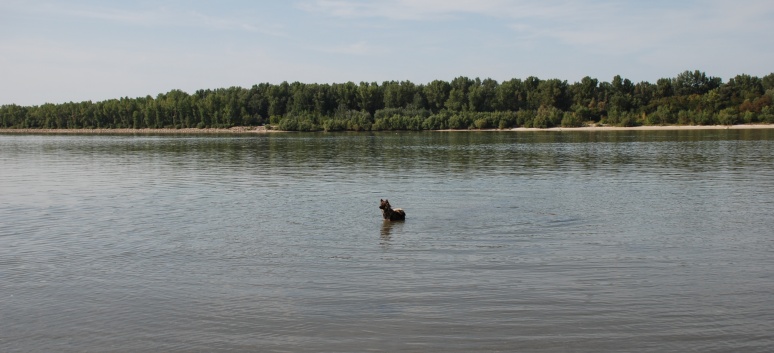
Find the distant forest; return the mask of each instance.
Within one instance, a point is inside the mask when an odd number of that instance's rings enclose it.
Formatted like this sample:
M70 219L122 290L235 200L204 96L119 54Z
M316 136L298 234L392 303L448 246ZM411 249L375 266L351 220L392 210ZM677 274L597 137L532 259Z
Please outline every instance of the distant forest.
M659 79L655 84L647 82L634 83L617 75L609 83L586 77L573 84L557 79L540 80L537 76L500 82L490 79L459 77L449 82L438 80L425 84L402 81L323 84L287 83L275 84L263 83L247 88L237 87L201 90L191 94L178 90L153 96L30 106L0 105L0 128L34 128L57 129L92 128L226 128L237 126L269 125L275 129L295 131L332 131L474 129L526 127L576 127L594 123L619 126L660 125L728 125L746 123L774 123L774 72L762 78L741 74L726 82L697 70L682 72L677 77Z

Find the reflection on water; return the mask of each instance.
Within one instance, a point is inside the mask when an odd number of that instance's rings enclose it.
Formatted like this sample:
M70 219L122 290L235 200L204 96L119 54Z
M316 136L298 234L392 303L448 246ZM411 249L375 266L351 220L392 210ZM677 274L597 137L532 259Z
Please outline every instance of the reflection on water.
M395 228L397 234L400 234L403 228L404 221L393 221L383 220L381 230L380 232L381 242L382 245L388 246L392 240L393 228Z
M0 351L132 351L513 351L566 352L638 351L768 352L774 343L772 230L774 226L774 130L714 130L710 131L663 131L503 133L277 134L258 136L36 136L0 135ZM409 212L406 222L384 222L377 204L385 197Z

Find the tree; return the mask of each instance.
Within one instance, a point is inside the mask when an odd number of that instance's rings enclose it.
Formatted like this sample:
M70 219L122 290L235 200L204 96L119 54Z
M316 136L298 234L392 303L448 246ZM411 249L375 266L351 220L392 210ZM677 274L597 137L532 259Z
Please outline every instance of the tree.
M280 85L276 85L272 86L269 95L269 109L268 114L271 116L284 116L287 111L287 107L290 96L290 85L284 80Z
M675 94L679 95L704 94L713 89L719 87L722 82L720 78L708 77L705 73L698 70L692 71L694 72L685 71L677 76L674 80L673 83Z
M245 105L247 109L247 113L254 117L258 124L263 124L269 116L269 98L268 96L270 88L270 84L266 83L263 83L259 85L253 85L244 97L243 105Z
M672 82L672 79L665 78L661 78L656 82L655 98L666 98L674 96L674 91Z
M723 87L729 91L730 99L735 102L754 99L763 95L765 91L762 80L757 77L743 74L734 77Z
M345 106L347 110L356 110L358 107L358 86L354 83L350 81L346 83L340 84L332 84L330 90L332 95L335 102L335 106L338 110L338 107Z
M361 82L358 88L357 94L358 92L359 109L367 112L372 115L374 115L376 111L384 107L382 90L376 82L371 83Z
M623 95L629 95L633 94L634 90L634 86L629 79L622 79L621 75L616 75L613 79L612 83L611 83L615 93Z
M586 75L579 83L574 84L569 87L570 93L572 97L573 104L585 107L589 106L591 102L597 98L598 83L599 83L597 79L593 79Z
M417 92L415 85L408 81L397 82L395 81L389 81L382 84L383 95L384 99L384 108L398 108L405 107L414 101L414 97Z
M518 111L526 107L527 99L527 93L523 83L520 79L513 79L502 82L497 88L495 94L496 95L495 110L500 111Z
M550 79L539 82L536 90L532 96L531 106L546 107L551 106L565 111L569 109L571 100L568 95L568 88L567 81L563 81L556 79Z
M471 85L473 85L473 81L466 77L461 76L454 79L450 84L450 90L449 97L445 103L446 108L457 112L465 110L468 106L468 92Z
M495 110L494 107L496 104L496 94L498 86L497 81L488 78L482 81L478 78L476 78L473 84L469 87L468 100L468 110L476 112L490 112Z
M737 75L726 83L697 70L682 72L674 78L661 78L654 84L643 82L635 84L617 74L610 82L602 82L587 76L572 85L558 79L542 80L536 77L506 80L500 83L492 79L470 79L461 75L450 82L436 80L424 85L417 85L409 81L376 83L307 84L299 82L274 84L262 83L247 89L239 87L198 90L192 94L177 90L140 97L29 106L7 105L0 106L0 128L94 128L227 127L238 125L281 124L283 128L303 130L344 130L456 128L482 128L520 126L573 126L588 121L597 121L626 126L638 124L705 124L745 122L774 122L774 73L761 78L744 74Z
M774 73L770 73L762 78L761 81L764 90L770 90L774 89Z
M553 106L541 106L538 110L531 127L538 128L547 128L554 127L560 125L562 120L564 116L563 112L559 109Z
M445 104L449 97L451 89L451 85L447 82L439 80L435 80L423 87L424 95L426 99L428 108L434 113L438 113L445 108Z

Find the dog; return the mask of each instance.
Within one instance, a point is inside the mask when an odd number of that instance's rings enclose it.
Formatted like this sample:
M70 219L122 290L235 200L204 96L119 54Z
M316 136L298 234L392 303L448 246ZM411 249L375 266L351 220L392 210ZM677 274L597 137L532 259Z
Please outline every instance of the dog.
M379 208L381 209L383 214L383 219L391 221L396 221L405 220L406 214L401 208L397 208L393 209L390 204L388 200L380 200L380 204Z

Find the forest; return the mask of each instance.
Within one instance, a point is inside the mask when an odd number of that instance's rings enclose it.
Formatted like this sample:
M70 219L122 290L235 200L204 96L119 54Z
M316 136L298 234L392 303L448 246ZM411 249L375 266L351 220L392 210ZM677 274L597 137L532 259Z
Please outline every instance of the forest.
M609 83L588 77L571 84L563 80L531 77L500 82L490 79L458 77L448 82L439 79L423 85L402 81L323 84L287 83L261 83L248 88L237 87L199 90L191 94L179 90L143 97L26 106L12 104L0 106L0 128L13 129L172 128L222 128L266 125L273 129L292 131L344 131L475 129L502 129L518 127L576 127L594 124L617 126L664 125L725 125L759 123L774 124L774 73L761 77L740 74L726 82L696 70L683 72L672 78L661 78L654 83L644 82L634 83L617 75Z

